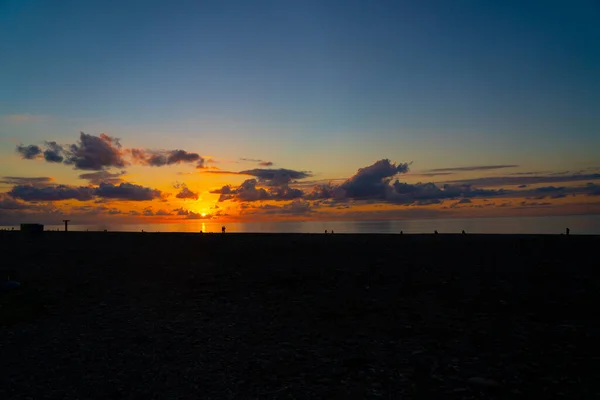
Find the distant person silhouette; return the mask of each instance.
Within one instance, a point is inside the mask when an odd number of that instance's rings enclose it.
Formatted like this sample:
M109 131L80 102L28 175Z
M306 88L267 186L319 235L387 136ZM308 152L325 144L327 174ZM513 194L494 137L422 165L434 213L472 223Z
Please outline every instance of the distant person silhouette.
M400 234L401 235L403 235L403 231L401 229Z
M569 235L570 233L570 229L568 228L566 228L566 235Z
M331 233L333 236L333 230L332 228Z
M437 236L438 232L437 229L436 231L435 229L434 234L436 234Z
M226 227L224 226L222 226L222 233L225 233L226 229Z
M465 235L466 234L465 230L462 230L462 234Z
M325 234L329 233L328 232L328 230L325 230Z

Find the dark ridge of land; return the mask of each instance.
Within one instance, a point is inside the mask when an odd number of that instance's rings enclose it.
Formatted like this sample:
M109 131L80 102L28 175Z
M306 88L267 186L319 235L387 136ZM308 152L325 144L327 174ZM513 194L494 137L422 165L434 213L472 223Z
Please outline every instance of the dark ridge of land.
M29 237L17 232L0 232L1 270L22 283L20 288L0 293L0 399L48 398L65 399L85 398L296 399L343 398L438 399L593 398L600 396L599 343L600 325L595 307L600 297L599 236L499 235L183 234L76 232L44 232L40 237Z

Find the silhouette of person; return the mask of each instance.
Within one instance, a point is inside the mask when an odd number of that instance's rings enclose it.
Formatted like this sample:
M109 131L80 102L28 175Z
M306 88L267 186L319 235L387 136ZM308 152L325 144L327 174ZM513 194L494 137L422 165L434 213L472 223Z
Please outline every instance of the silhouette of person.
M333 232L335 231L331 230L331 234L335 233Z
M224 226L222 226L222 233L225 233L226 229L226 227Z
M403 235L403 231L401 229L400 234L401 235Z
M325 234L329 233L328 232L328 230L325 230Z
M466 234L465 230L462 230L462 233L463 235Z
M570 233L570 229L568 228L566 228L566 235L569 235Z
M438 231L436 230L435 229L434 234L438 234Z

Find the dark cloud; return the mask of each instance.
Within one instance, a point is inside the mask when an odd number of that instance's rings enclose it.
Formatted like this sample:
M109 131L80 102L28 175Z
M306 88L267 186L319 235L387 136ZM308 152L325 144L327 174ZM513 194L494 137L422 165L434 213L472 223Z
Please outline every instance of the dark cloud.
M523 184L516 187L520 188L525 188L528 186L525 184Z
M151 200L157 198L161 198L162 194L159 190L146 187L139 185L128 183L120 183L119 185L115 185L107 183L101 183L97 189L95 189L94 194L99 197L110 199L141 201Z
M102 170L106 168L113 167L122 168L128 164L123 158L122 147L118 138L114 138L104 134L96 136L80 132L80 138L78 143L70 145L65 151L66 155L64 163L70 165L74 165L74 169L89 170Z
M12 185L24 185L41 186L45 186L50 184L54 179L50 177L21 177L5 176L0 179L0 183Z
M437 204L440 204L444 203L440 200L438 199L421 199L413 202L411 205L420 206L425 206Z
M36 145L26 145L28 146L21 145L17 145L16 147L16 151L21 154L22 158L27 159L34 159L38 157L41 153L42 151L40 147Z
M257 163L259 166L268 167L272 166L273 164L273 162L260 159L244 158L240 158L241 161Z
M547 198L557 199L566 197L570 195L574 196L579 195L594 195L595 192L600 186L593 183L589 183L585 185L575 186L549 186L541 187L529 190L524 190L513 192L529 199L541 200Z
M255 207L248 208L241 214L263 214L300 215L305 215L316 212L313 208L309 202L297 199L287 204L280 206L269 204L265 204Z
M488 177L462 180L452 181L448 183L465 184L469 184L479 186L498 186L519 185L540 184L549 183L570 182L581 181L600 180L600 174L574 174L572 175L556 176L552 175L532 176L514 176Z
M433 172L429 173L422 173L412 174L411 172L411 176L431 177L438 176L454 175L456 173L452 172Z
M78 178L88 180L91 184L98 185L101 183L107 183L116 184L121 182L124 180L121 178L127 171L123 171L115 173L111 173L104 170L102 171L80 174Z
M183 163L189 163L196 162L196 168L204 168L205 160L197 153L191 153L184 150L155 150L131 149L130 152L135 163L148 166L158 167Z
M237 174L244 175L248 175L256 177L260 183L269 186L279 186L288 184L294 180L307 178L313 175L308 171L298 171L280 168L281 169L261 169L256 169L241 171Z
M306 194L305 198L312 200L327 199L344 200L346 196L346 191L338 185L335 185L330 182L329 183L323 184L315 185L310 192Z
M154 214L157 216L168 216L173 214L165 210L161 209L160 209Z
M483 165L481 166L476 166L458 167L438 168L428 170L431 172L461 172L469 171L492 170L496 169L515 168L520 166L518 165Z
M345 192L346 197L358 199L365 198L370 199L377 198L384 199L386 194L386 190L392 177L400 173L406 173L409 169L409 163L404 163L396 164L387 159L382 159L367 167L359 169L356 174L344 182L340 186Z
M446 184L440 187L433 183L420 183L414 184L402 183L397 180L394 184L390 185L387 194L386 199L392 202L403 204L412 204L424 200L461 198L484 197L490 197L503 195L511 193L503 189L497 190L478 189L474 188L470 185L456 185Z
M303 197L304 193L302 190L285 185L277 187L269 188L269 194L273 200L291 200Z
M16 199L5 193L0 193L0 210L22 210L30 208L31 206Z
M64 159L63 153L64 155L64 150L62 146L58 145L55 141L46 141L45 143L46 147L43 153L44 158L47 162L62 163Z
M180 190L176 195L175 197L181 199L190 199L197 200L199 197L199 193L193 191L189 189L185 183L178 183L174 185L175 188Z
M229 185L224 186L218 190L211 191L211 193L216 193L220 194L219 201L221 202L227 200L244 201L242 202L252 201L269 200L271 197L269 193L263 188L257 188L257 179L248 179L242 183L238 188L234 188Z
M94 195L94 189L87 187L77 187L62 185L42 187L38 187L31 185L16 185L7 193L12 197L21 199L27 201L59 201L73 199L81 201L91 200Z
M226 185L219 189L209 192L215 194L220 194L219 202L230 200L243 202L247 202L269 200L291 200L303 197L304 193L302 190L290 187L285 183L279 186L273 186L268 188L268 189L257 187L258 183L257 179L248 179L239 186L235 188L230 185Z

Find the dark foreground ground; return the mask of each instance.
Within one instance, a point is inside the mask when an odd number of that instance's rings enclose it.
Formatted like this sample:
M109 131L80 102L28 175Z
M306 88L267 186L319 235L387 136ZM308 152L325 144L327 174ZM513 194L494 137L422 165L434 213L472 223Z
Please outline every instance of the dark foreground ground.
M151 398L254 399L409 398L470 399L550 398L589 399L600 396L598 301L600 297L599 237L556 236L324 235L46 233L40 238L23 238L18 232L0 232L1 270L11 270L22 288L0 294L0 399Z

